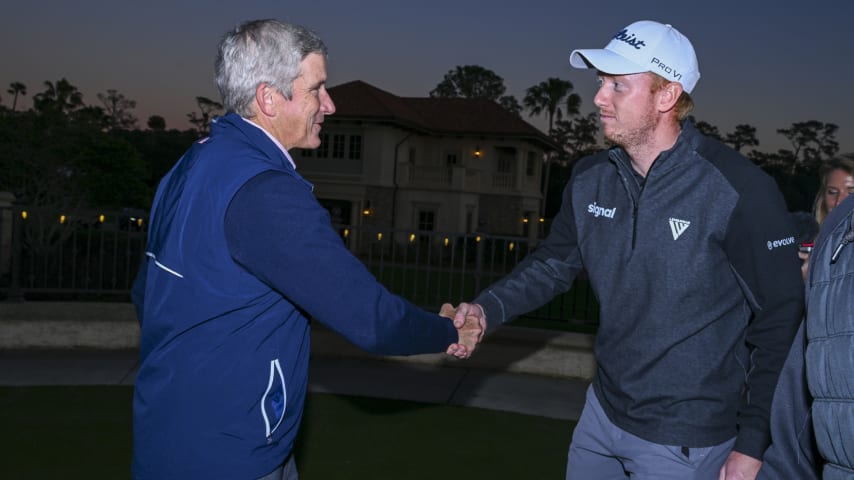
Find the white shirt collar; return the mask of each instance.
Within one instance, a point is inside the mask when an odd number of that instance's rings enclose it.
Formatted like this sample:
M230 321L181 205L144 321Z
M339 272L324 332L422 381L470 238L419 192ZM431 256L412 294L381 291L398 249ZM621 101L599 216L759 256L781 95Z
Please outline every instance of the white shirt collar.
M283 153L294 169L296 171L296 166L294 162L286 149L282 146L280 142L268 132L252 121L241 116L239 117L251 125L257 128L266 134Z

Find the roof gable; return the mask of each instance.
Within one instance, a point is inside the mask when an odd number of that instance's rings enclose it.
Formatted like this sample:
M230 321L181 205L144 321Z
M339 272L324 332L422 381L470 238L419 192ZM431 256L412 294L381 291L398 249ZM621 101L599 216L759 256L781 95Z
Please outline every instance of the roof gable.
M335 117L341 118L345 117L396 123L402 126L434 134L477 135L520 137L540 143L547 149L553 149L557 146L541 131L519 117L509 112L495 102L485 99L414 97L400 97L358 80L328 88L336 107Z

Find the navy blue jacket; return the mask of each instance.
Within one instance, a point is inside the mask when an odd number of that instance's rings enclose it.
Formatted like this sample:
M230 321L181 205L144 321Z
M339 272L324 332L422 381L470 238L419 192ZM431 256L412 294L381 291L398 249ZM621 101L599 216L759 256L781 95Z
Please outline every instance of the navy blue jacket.
M141 324L140 367L136 381L133 410L134 440L133 473L136 479L201 478L254 479L271 472L290 454L303 411L309 360L309 318L317 319L361 347L379 354L410 354L442 351L458 337L450 321L423 311L387 291L346 248L313 195L311 185L295 172L285 154L263 131L232 113L213 123L210 137L194 144L160 183L152 209L146 260L135 286L134 298Z
M564 192L563 203L546 240L505 278L489 287L474 300L483 306L490 328L536 308L568 289L579 271L586 270L600 306L600 323L594 347L598 367L592 384L605 413L618 427L654 443L691 447L709 447L736 436L735 450L760 459L770 441L768 414L776 381L803 312L803 288L792 221L774 180L731 148L702 135L687 121L675 145L659 155L642 182L633 171L626 151L616 147L579 161Z

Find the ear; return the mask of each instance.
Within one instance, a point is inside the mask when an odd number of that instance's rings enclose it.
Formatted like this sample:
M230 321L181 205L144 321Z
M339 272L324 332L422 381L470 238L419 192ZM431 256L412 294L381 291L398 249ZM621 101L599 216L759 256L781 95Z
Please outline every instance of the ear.
M658 105L661 112L669 111L674 108L683 91L683 88L681 84L674 82L670 82L658 91Z
M277 91L265 83L261 83L256 87L255 98L255 102L258 112L268 117L275 117L277 113L276 97Z

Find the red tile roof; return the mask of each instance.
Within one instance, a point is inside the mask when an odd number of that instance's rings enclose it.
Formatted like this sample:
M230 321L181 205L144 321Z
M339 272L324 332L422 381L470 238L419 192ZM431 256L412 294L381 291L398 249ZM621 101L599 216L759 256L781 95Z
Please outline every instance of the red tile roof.
M541 131L521 118L509 112L495 102L485 99L415 97L400 97L358 80L328 88L328 90L336 106L336 112L328 121L339 119L356 119L368 121L394 123L402 127L435 135L475 135L519 138L537 143L547 150L556 149L554 142Z

